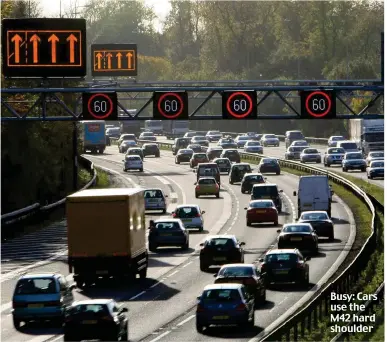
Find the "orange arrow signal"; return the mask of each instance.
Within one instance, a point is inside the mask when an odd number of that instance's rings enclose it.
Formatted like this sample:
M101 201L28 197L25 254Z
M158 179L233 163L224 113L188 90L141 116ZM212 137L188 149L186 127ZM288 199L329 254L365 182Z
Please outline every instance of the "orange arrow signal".
M106 55L108 59L108 69L111 69L111 61L112 55L113 54L110 53L106 54Z
M96 53L97 61L97 68L100 69L101 69L101 61L102 55L103 54L99 53L97 55Z
M20 43L22 40L22 39L17 33L16 36L15 34L11 40L11 42L14 42L15 48L14 47L15 53L15 63L20 63Z
M59 38L54 34L53 34L48 38L48 42L51 42L51 55L52 63L56 63L56 43L59 42Z
M75 61L75 48L74 50L75 46L75 42L76 42L79 40L72 34L65 40L69 42L70 46L70 63L74 63Z
M120 69L121 69L121 65L122 55L120 52L116 54L117 60L117 68Z
M33 63L38 63L38 42L42 41L41 40L35 33L30 39L30 43L31 41L33 44Z
M131 56L132 58L133 54L129 52L126 54L126 56L128 60L128 69L132 69Z

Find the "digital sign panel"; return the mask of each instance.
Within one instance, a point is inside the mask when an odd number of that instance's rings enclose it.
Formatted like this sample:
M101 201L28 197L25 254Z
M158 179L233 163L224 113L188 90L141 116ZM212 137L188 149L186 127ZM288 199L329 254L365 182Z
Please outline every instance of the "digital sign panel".
M188 120L188 94L184 91L179 92L154 92L153 97L153 118L156 120Z
M222 94L222 113L223 119L257 119L257 96L256 91L249 90L247 91L224 91Z
M301 118L318 119L331 119L336 118L336 96L334 91L330 90L310 90L306 91L300 91L301 109Z
M118 115L117 110L117 92L107 92L105 93L83 93L82 97L83 105L82 120L117 120Z

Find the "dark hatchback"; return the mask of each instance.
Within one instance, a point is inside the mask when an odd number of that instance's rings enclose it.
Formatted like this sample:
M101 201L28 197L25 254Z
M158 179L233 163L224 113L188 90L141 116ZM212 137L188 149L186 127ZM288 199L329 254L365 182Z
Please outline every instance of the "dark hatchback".
M200 271L208 271L209 267L213 265L222 265L232 263L244 263L244 252L243 247L246 243L238 241L234 235L220 235L216 236L208 237L205 242L200 244L201 248L200 253Z
M148 156L152 156L153 155L158 158L160 157L160 150L157 144L144 144L142 147L143 155L144 157Z
M183 224L180 219L168 219L164 220L160 219L155 221L153 227L150 227L150 231L148 236L149 250L155 252L158 247L164 247L179 246L184 250L188 250L189 246L189 232L185 229Z
M125 314L129 310L126 308L119 308L114 300L110 299L95 299L76 302L65 312L64 341L79 341L89 339L98 339L104 341L128 341L128 319Z
M261 265L261 273L265 274L266 287L270 287L271 284L276 283L299 283L305 285L309 285L309 265L305 262L310 259L308 257L304 258L300 251L296 249L273 249L266 254L264 259L260 259Z
M309 211L307 212L303 212L299 218L298 223L310 223L313 228L318 236L319 237L328 237L330 241L334 241L334 224L325 211Z
M309 223L290 223L283 226L282 230L276 230L279 234L278 239L278 249L291 248L296 248L302 251L306 251L311 252L316 255L318 252L318 237L313 228Z
M274 202L275 206L279 214L282 210L282 200L280 194L284 191L282 190L278 190L278 188L276 184L254 184L252 188L251 195L251 200L270 199Z
M241 158L239 152L235 149L227 149L223 151L220 157L221 158L227 158L232 162L236 163L240 163L241 162Z
M216 158L219 158L223 151L223 149L221 148L215 148L211 147L213 148L209 148L206 152L208 159L211 161Z
M262 174L256 173L248 173L250 174L245 174L243 180L242 178L241 187L241 192L244 193L251 193L254 184L262 184L266 182L264 176L263 178Z
M277 160L278 159L270 158L263 158L258 166L258 171L261 173L276 173L276 175L280 175L281 171L280 166Z
M183 162L190 162L191 159L193 154L194 154L194 151L190 149L180 149L177 154L175 158L175 163L178 164L182 163Z

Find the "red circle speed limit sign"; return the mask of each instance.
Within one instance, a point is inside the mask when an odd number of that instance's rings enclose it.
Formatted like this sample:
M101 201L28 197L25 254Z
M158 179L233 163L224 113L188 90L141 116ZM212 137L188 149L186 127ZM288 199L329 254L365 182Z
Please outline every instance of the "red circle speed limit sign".
M114 92L110 93L83 93L83 120L117 120L117 94Z
M301 117L306 118L336 118L336 106L335 104L336 100L334 91L324 90L316 90L314 91L301 91Z
M185 92L155 92L153 99L153 118L158 120L173 119L179 119L188 120L188 94Z
M257 119L257 95L255 91L224 91L222 95L222 115L224 119Z

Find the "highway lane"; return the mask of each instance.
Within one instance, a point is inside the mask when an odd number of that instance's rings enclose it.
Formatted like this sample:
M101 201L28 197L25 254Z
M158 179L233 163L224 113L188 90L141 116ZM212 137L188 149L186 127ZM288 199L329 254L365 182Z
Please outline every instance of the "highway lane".
M342 176L349 175L363 180L370 183L378 186L384 188L384 179L368 179L366 173L358 170L352 170L347 172L343 172L340 166L325 167L323 163L310 163L310 165L314 166L325 169L329 171L336 172ZM264 147L263 154L269 156L278 158L285 159L285 152L286 150L284 142L280 142L280 146L278 147L268 146L270 147ZM322 160L323 162L323 157L327 147L326 145L315 144L311 144L311 147L318 149L319 152L321 152ZM158 142L171 143L172 141L167 139L164 137L158 137ZM210 143L210 147L215 147L217 143ZM243 152L243 149L237 149L242 152ZM309 166L309 164L304 164Z
M152 289L126 303L130 310L130 334L131 340L137 340L157 331L171 320L175 320L183 314L189 311L194 306L196 297L204 285L213 282L213 277L209 274L200 272L197 259L192 259L169 274L169 278L164 277L164 281L156 285ZM241 195L238 185L228 186L226 175L222 180L224 187L234 190L231 193L234 198L234 208L240 208L238 214L227 225L234 223L229 232L234 233L239 237L247 242L247 248L246 263L255 260L274 242L277 235L275 227L250 228L245 226L245 215L241 208L248 203L248 195ZM145 160L155 164L155 168L161 174L172 169L177 173L181 173L180 169L185 171L184 180L193 191L193 187L188 180L188 174L194 181L194 176L187 165L175 165L171 152L163 152L160 160ZM285 306L284 294L280 293L278 299L276 293L272 294L268 290L268 306L266 310L276 317L285 311L291 304ZM290 195L296 185L296 177L293 185L289 185L289 176L269 176L268 181L276 182ZM347 237L343 236L343 241L334 242L332 247L327 244L328 249L340 250ZM337 255L331 260L327 260L320 264L325 271L334 261ZM98 295L103 296L117 295L117 291L100 291ZM280 223L292 221L292 216L284 214L280 219ZM349 232L348 225L343 225L339 231L344 234ZM292 206L287 202L288 209L284 208L285 212L289 213L293 211ZM342 213L336 213L335 207L332 212L339 217ZM120 160L122 156L115 156L115 160ZM329 250L327 254L335 253ZM164 310L167 304L169 310ZM53 333L46 330L45 333ZM143 324L146 319L147 325ZM293 292L290 298L294 297ZM262 326L266 325L263 321ZM341 239L340 235L336 236Z
M167 249L158 253L150 253L147 281L136 283L132 288L95 289L88 293L78 290L74 292L76 299L83 299L91 297L111 297L119 300L132 298L146 289L169 277L168 273L173 274L175 267L188 261L194 251L193 247L199 243L208 231L215 233L224 225L233 212L230 196L225 191L219 199L201 199L202 209L208 211L210 215L206 215L205 222L205 231L200 234L192 233L190 237L190 250L184 251ZM147 171L147 163L150 158L146 158L145 165L145 172L141 174L137 172L122 172L122 155L118 154L116 150L112 147L107 150L105 155L98 157L88 156L95 164L123 176L129 180L129 185L134 186L138 184L142 186L161 188L167 194L171 195L171 191L178 194L178 201L173 201L168 208L169 212L178 203L189 202L198 203L191 191L193 185L181 186L172 179L167 174L176 176L175 168L168 167L163 169L157 168L157 172L163 172L166 176L159 176ZM61 331L49 329L28 330L28 334L21 334L14 330L11 320L10 311L11 307L9 302L18 276L3 282L2 301L2 318L4 318L2 328L2 336L8 340L19 341L30 339L29 334L56 334ZM40 267L34 268L32 272L59 272L68 276L68 269L65 254L57 261ZM146 216L148 220L160 217L153 214ZM180 179L182 184L185 176L181 174ZM158 159L159 167L163 164L162 160ZM43 335L40 340L44 340ZM222 215L223 211L227 214Z

